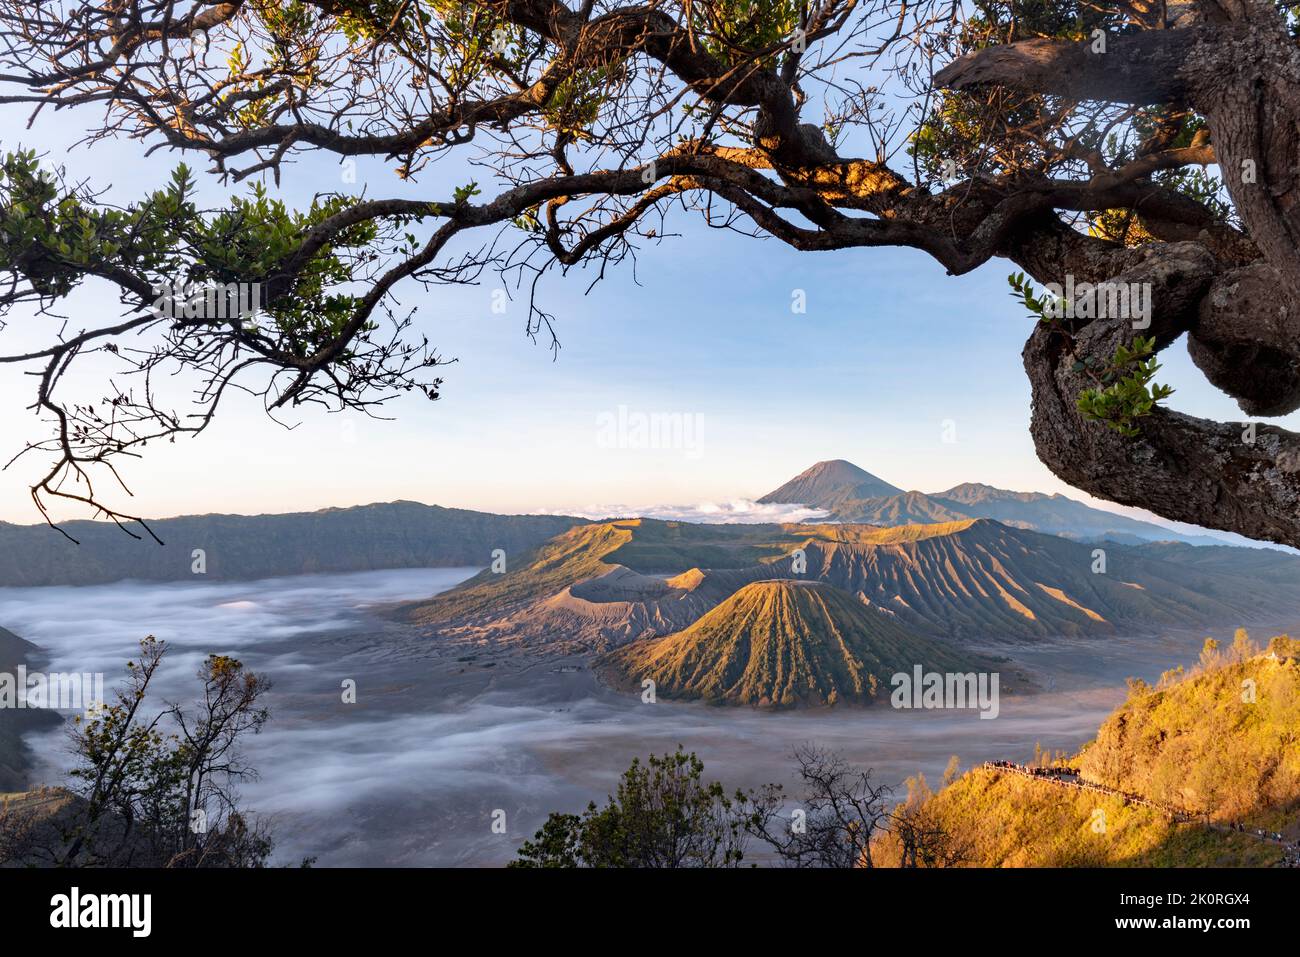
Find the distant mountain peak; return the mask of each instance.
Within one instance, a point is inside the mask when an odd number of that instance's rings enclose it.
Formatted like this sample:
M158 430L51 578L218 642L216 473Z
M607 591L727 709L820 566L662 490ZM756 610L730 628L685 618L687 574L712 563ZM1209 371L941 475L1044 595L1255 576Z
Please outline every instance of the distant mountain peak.
M1082 540L1110 540L1122 542L1177 540L1200 544L1219 543L1211 536L1185 534L1121 514L1099 509L1062 494L1008 490L980 482L963 482L944 491L930 493L900 490L843 458L819 462L757 501L762 503L799 504L828 511L827 521L890 526L912 524L950 523L969 518L989 518L1009 525Z
M874 498L901 494L903 490L890 484L848 461L837 459L818 462L786 483L759 499L759 503L801 504L812 507L832 509L846 500Z
M1038 492L1017 492L999 488L984 483L968 482L962 483L942 492L935 493L932 497L965 504L975 504L984 502L1007 501L1030 502L1044 500L1054 497Z

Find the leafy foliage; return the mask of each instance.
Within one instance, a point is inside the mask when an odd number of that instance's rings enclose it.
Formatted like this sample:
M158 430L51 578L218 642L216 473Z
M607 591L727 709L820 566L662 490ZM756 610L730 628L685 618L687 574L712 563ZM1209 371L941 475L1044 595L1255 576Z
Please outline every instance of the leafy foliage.
M1077 399L1077 407L1086 420L1099 422L1127 437L1135 437L1141 433L1137 420L1151 414L1157 403L1174 393L1173 387L1154 383L1154 376L1161 367L1155 357L1155 338L1138 336L1131 345L1120 344L1108 362L1089 355L1076 359L1070 371L1086 374L1096 385L1084 390ZM1032 283L1022 272L1008 276L1013 296L1040 322L1056 324L1073 344L1073 340L1058 322L1059 306L1050 294L1037 295Z
M15 280L0 307L32 302L46 312L86 278L114 286L129 311L139 310L152 277L238 273L234 282L266 282L267 326L146 329L140 319L103 324L29 354L0 358L39 366L37 403L54 436L29 448L57 454L55 467L32 485L35 497L61 495L125 521L92 487L91 472L118 479L112 462L150 440L204 429L226 388L252 390L272 413L309 402L362 411L412 389L436 398L441 383L421 371L441 362L426 344L404 342L411 318L393 314L402 286L479 283L487 270L527 294L526 334L556 336L555 318L537 303L543 279L589 267L594 281L673 231L667 217L678 208L702 215L709 227L772 236L799 249L916 247L959 276L998 256L1012 259L1044 283L1071 260L1095 284L1131 265L1124 247L1150 246L1147 266L1188 242L1215 261L1214 276L1261 258L1286 273L1294 265L1288 248L1274 249L1265 189L1238 210L1214 167L1242 136L1216 144L1209 126L1222 97L1189 69L1150 75L1187 53L1191 19L1182 8L1039 0L857 4L854 0L728 0L552 6L495 2L251 0L176 13L166 0L133 0L130 18L111 5L74 3L49 10L30 0L0 2L3 102L58 110L91 106L87 143L120 136L207 157L224 181L280 174L304 154L330 153L342 162L345 183L363 157L409 181L442 162L438 183L456 184L474 166L474 191L414 199L323 196L292 214L261 193L231 201L219 213L177 208L177 223L142 203L119 212L142 223L115 236L111 211L82 190L20 182L8 209L3 266ZM1193 335L1193 346L1217 387L1255 409L1300 405L1288 340L1252 353L1250 365L1287 380L1269 388L1233 373L1237 344ZM109 377L109 407L88 415L60 384L64 368L103 350L152 387L177 372L197 374L188 416ZM1143 380L1149 367L1106 360L1084 401L1089 414L1128 436L1161 396ZM1099 490L1068 457L1082 416L1069 414L1034 432L1039 452L1058 475ZM1290 7L1249 20L1273 60L1286 61ZM1106 43L1156 52L1111 75L1097 68ZM1060 352L1048 337L1049 352L1028 352L1033 388L1049 388ZM1290 497L1248 477L1236 489L1281 511ZM1173 302L1168 327L1192 332L1199 304ZM1201 521L1208 507L1190 486L1185 504L1158 506ZM1286 522L1249 522L1247 508L1224 520L1256 533ZM1261 172L1295 166L1280 140L1278 157L1259 157ZM1013 68L1029 40L1042 70ZM1247 121L1287 129L1288 119L1261 115ZM1233 31L1236 10L1206 31ZM1114 468L1137 473L1141 463L1116 459Z
M193 183L184 164L176 168L170 185L149 195L142 203L121 210L96 206L84 192L66 187L57 171L43 167L33 150L6 153L0 161L0 269L19 279L28 279L36 296L50 301L67 296L86 276L129 269L156 276L172 273L179 267L183 234L197 223L197 213L190 199Z
M733 65L751 60L755 54L768 51L790 37L799 25L804 4L796 0L705 0L690 6L703 48L724 63ZM764 62L769 66L773 58L769 54Z
M141 642L139 660L127 662L128 680L112 702L76 720L73 742L78 762L69 773L85 803L61 858L68 864L107 863L170 867L262 867L274 846L266 829L250 821L238 805L237 783L256 774L243 764L238 747L245 736L258 733L270 716L260 702L270 683L229 656L209 655L197 673L203 693L192 712L173 704L151 717L142 713L153 678L166 653L166 645L150 636Z
M1041 322L1051 323L1055 321L1052 311L1055 305L1054 298L1048 293L1037 295L1032 280L1028 279L1023 272L1008 275L1008 282L1012 289L1012 297L1018 300L1028 311L1031 315Z
M524 843L511 867L542 868L605 867L736 867L743 863L750 838L765 845L768 858L790 867L853 869L873 867L873 841L891 833L902 852L898 867L952 866L962 859L965 851L913 800L891 811L889 787L873 782L871 770L851 767L836 753L807 744L794 750L797 775L804 790L789 813L782 785L771 784L728 797L720 784L702 782L703 764L694 753L684 753L680 745L674 755L651 756L645 766L635 759L604 809L592 803L582 815L552 813L533 839Z
M258 733L270 716L260 701L270 684L229 656L209 655L198 671L201 692L191 708L170 702L148 714L149 690L166 654L166 645L151 636L140 642L140 657L127 663L127 679L108 703L96 703L68 729L75 760L68 789L45 789L0 812L0 865L78 867L95 866L175 868L256 868L265 866L274 845L268 826L253 819L241 806L237 786L257 773L242 760L241 745L248 735Z
M703 763L692 753L687 755L680 746L672 755L650 756L644 765L636 758L603 808L591 803L582 815L552 814L534 838L522 846L513 867L625 867L641 868L734 867L743 861L746 839L743 804L728 797L720 784L703 782Z
M1075 363L1074 372L1085 372L1099 384L1086 390L1077 399L1078 408L1087 420L1101 422L1128 438L1141 434L1136 420L1151 414L1156 404L1173 393L1172 387L1154 383L1153 379L1160 367L1154 355L1155 338L1136 337L1132 346L1119 345L1111 361L1103 365L1090 356Z

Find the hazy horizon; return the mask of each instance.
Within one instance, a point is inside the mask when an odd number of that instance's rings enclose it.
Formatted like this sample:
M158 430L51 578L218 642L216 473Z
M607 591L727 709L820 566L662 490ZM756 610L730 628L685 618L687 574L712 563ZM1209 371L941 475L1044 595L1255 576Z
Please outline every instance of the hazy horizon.
M713 524L816 521L827 514L825 510L796 504L759 503L757 499L817 463L811 462L790 471L771 486L748 496L734 495L695 501L577 503L557 506L547 504L501 509L470 503L442 501L413 497L349 501L312 506L304 506L286 502L277 507L254 510L202 509L144 516L148 522L207 515L233 515L250 517L307 513L403 502L507 515L557 515L588 519L643 518ZM964 483L987 485L1013 492L1040 492L1046 494L1061 494L1070 499L1114 514L1149 522L1171 530L1191 534L1206 534L1230 542L1270 545L1227 532L1168 520L1148 511L1093 498L1067 486L1065 492L1048 492L1042 488L1000 486L975 476L940 487L914 488L900 485L904 492L918 491L932 496ZM835 456L817 462L843 459L892 484L890 477L851 459ZM0 508L0 523L27 526L47 524L41 520L15 520L3 516L4 510ZM59 521L111 521L103 518L69 516Z

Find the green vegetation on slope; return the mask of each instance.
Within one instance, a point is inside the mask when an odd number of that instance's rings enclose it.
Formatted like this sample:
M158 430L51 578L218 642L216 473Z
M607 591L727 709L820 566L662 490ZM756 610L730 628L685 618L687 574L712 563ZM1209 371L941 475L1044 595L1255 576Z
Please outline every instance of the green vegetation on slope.
M1290 842L1300 837L1295 815L1300 806L1300 643L1282 635L1262 655L1241 630L1231 649L1222 651L1211 640L1194 670L1168 672L1156 687L1131 681L1129 698L1102 725L1095 740L1065 764L1079 769L1082 780L1142 797L1165 808L1205 814L1217 826L1175 822L1160 809L1126 802L1122 797L982 767L973 770L924 801L925 811L972 853L968 862L977 866L1274 866L1283 858L1279 846L1249 834L1219 828L1232 824L1281 832Z
M151 522L151 527L165 544L131 538L110 522L70 522L60 526L81 544L74 544L46 525L22 526L0 523L0 587L97 584L127 579L162 581L193 579L193 550L203 549L208 580L244 580L310 573L407 568L489 565L492 549L502 548L512 555L522 553L583 521L568 516L502 515L404 502L278 515L209 515L180 517Z
M1160 561L1141 550L1108 544L1101 569L1092 546L984 519L960 522L862 531L860 541L825 545L816 539L808 546L809 574L891 609L909 626L938 636L981 640L1112 633L1124 629L1147 631L1160 626L1198 626L1242 620L1248 616L1288 614L1300 605L1300 580L1260 591L1250 577L1219 566L1207 570Z
M548 598L571 585L601 576L620 564L639 572L665 574L682 573L698 567L741 568L780 558L806 539L809 531L801 526L757 525L706 525L638 519L594 523L574 528L519 556L508 555L504 574L488 569L451 590L429 600L407 606L405 617L420 623L433 623L500 614L527 602Z
M1215 831L1198 826L1172 823L1164 813L1141 805L1126 805L1121 797L1063 787L1044 781L977 767L931 798L925 805L933 820L955 835L966 850L968 866L997 867L1084 867L1123 866L1146 867L1270 866L1282 858L1280 849L1244 834Z
M634 534L630 539L608 555L607 560L646 573L678 573L694 568L740 568L778 560L787 555L809 531L804 526L767 524L753 525L704 525L673 521L634 520Z
M1198 666L1189 674L1170 671L1155 688L1133 681L1128 699L1100 728L1096 740L1084 750L1077 764L1085 776L1101 784L1145 796L1166 805L1206 813L1217 821L1260 820L1274 811L1300 804L1300 661L1296 661L1300 643L1286 637L1274 638L1267 654L1260 655L1242 629L1230 649L1221 650L1210 640Z
M807 544L826 543L861 545L888 545L912 543L953 535L971 528L978 521L972 518L952 521L936 522L924 524L908 524L889 527L878 527L870 525L814 525L806 527Z
M506 555L506 572L498 573L489 568L456 587L425 602L414 603L405 609L405 617L420 624L498 613L523 602L549 596L572 584L608 571L607 555L631 539L636 521L592 524L573 528L516 558Z
M918 664L927 670L963 672L973 670L972 657L959 654L898 624L889 613L868 607L851 596L825 583L773 579L746 585L685 630L656 639L637 641L598 659L594 667L616 686L639 688L646 677L655 681L656 694L671 698L701 699L716 703L780 706L836 704L841 701L866 702L889 695L891 676L901 671L909 673Z
M802 525L717 526L633 519L596 523L568 531L529 553L508 553L505 574L486 572L453 590L407 608L408 617L423 624L479 624L557 596L566 588L607 574L620 565L644 575L677 575L699 568L692 577L708 586L698 591L683 577L670 584L692 594L690 609L673 606L670 626L653 631L657 635L679 630L744 583L781 577L823 581L895 614L900 624L938 639L1008 640L1146 630L1170 626L1193 627L1289 613L1300 606L1300 579L1272 582L1263 592L1255 586L1259 576L1235 571L1232 562L1220 559L1202 566L1163 561L1149 550L1108 544L1102 569L1092 546L984 519L888 528L858 525ZM612 614L614 600L639 600L630 596L602 598L593 596L583 615L602 607ZM646 627L659 621L664 605L646 609ZM801 573L790 560L801 549L807 566ZM1252 560L1242 567L1257 571L1254 551L1236 549ZM1274 553L1289 569L1292 558Z

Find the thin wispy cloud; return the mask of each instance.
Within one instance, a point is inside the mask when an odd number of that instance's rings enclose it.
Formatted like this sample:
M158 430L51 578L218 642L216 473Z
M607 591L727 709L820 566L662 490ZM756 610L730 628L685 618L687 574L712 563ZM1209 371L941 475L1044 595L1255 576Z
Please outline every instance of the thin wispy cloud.
M546 510L540 514L562 514L591 519L624 518L642 518L715 524L754 524L817 521L829 515L827 510L791 504L775 503L760 503L746 499L734 499L722 502L704 502L696 504L673 504L631 505L621 504L597 505L575 509Z

